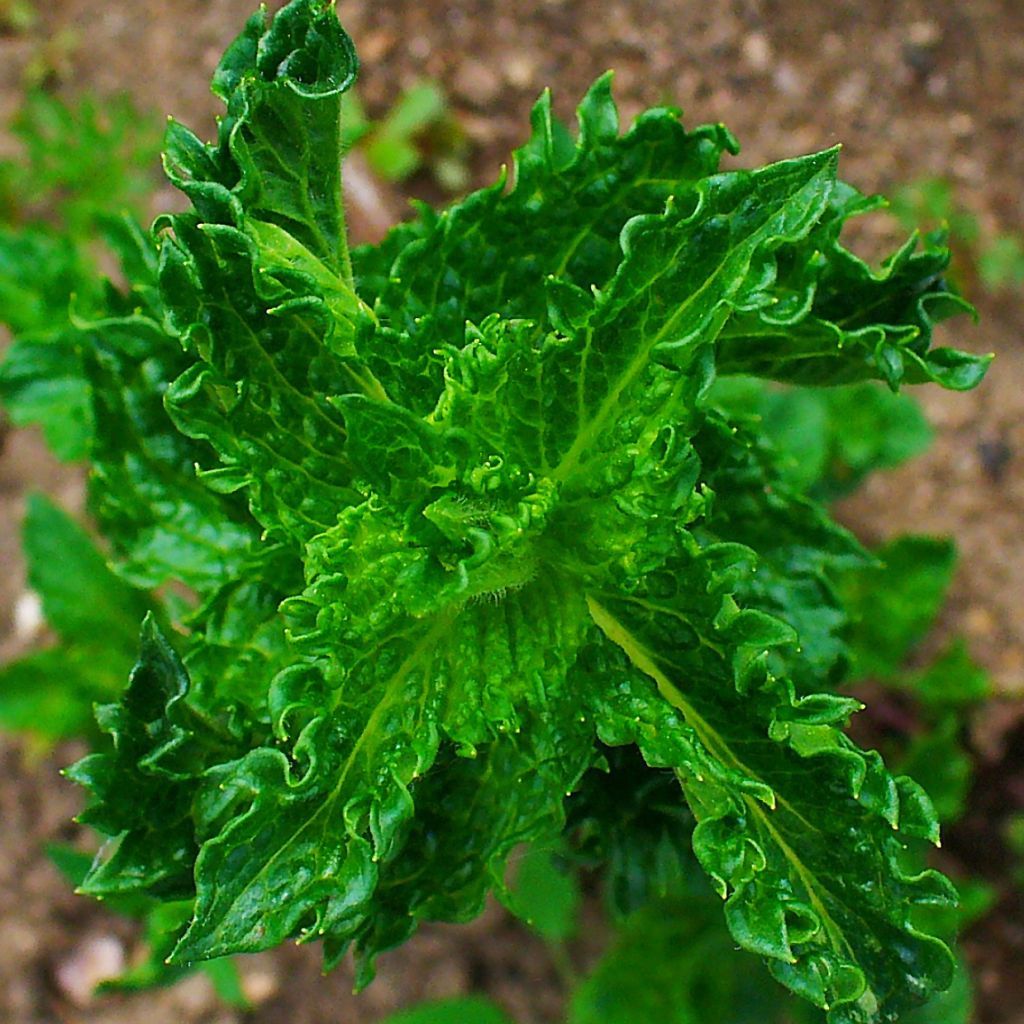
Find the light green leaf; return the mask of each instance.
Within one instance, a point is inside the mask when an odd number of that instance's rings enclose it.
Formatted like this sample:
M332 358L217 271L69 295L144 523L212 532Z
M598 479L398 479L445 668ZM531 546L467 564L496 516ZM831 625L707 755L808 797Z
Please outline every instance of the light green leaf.
M901 683L919 700L932 711L964 708L981 701L990 695L993 687L988 673L974 661L963 638L956 638L946 650L923 670L909 675Z
M110 651L100 644L94 646L69 644L33 653L0 667L0 727L11 732L26 733L53 740L92 734L95 729L93 707L96 702L115 698L123 687L127 667L123 655Z
M381 1024L509 1024L509 1019L499 1007L484 997L468 996L422 1004L387 1017Z
M850 574L842 582L843 598L853 620L850 644L854 660L852 675L889 677L897 672L915 644L922 639L934 621L942 605L955 568L956 552L952 542L945 539L908 535L892 541L878 551L879 564Z
M573 936L577 928L577 914L581 900L579 882L567 863L560 858L558 847L546 848L533 845L515 863L515 881L508 906L513 913L550 941L566 941Z
M46 619L65 640L99 647L106 646L123 655L134 651L139 625L150 605L146 597L126 584L109 569L106 559L83 528L43 495L32 495L29 500L24 532L29 584L40 595Z

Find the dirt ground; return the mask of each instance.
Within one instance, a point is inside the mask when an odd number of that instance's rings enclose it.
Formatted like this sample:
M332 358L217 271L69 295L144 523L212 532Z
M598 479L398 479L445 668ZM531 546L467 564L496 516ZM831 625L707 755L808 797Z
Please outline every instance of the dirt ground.
M612 67L625 120L652 103L673 102L686 110L688 123L724 120L744 144L740 162L755 164L843 142L842 173L863 190L887 192L903 182L935 175L947 179L987 233L1024 232L1024 6L1017 0L973 0L969 5L921 0L721 0L522 0L516 3L428 0L340 0L340 12L364 59L361 94L372 113L386 110L404 88L427 76L441 82L471 142L473 183L487 184L526 134L528 109L542 87L552 86L557 110L566 118L593 77ZM968 396L929 391L920 395L939 436L932 450L912 466L877 476L840 510L844 520L869 541L906 531L954 535L963 557L942 631L966 635L973 653L992 673L999 694L971 726L980 768L972 815L948 837L951 862L982 873L1001 886L1001 905L964 942L979 986L979 1024L1024 1023L1024 914L1005 886L1005 860L994 837L1008 812L1024 809L1024 424L1024 317L1019 294L991 294L967 282L981 316L978 327L963 319L944 332L944 342L999 355L986 383ZM71 976L87 957L131 956L140 941L131 927L71 894L41 854L42 844L73 836L77 794L56 773L77 754L66 747L40 759L13 740L0 740L0 1019L11 1024L70 1022L172 1024L362 1024L418 998L487 990L501 1000L520 1024L547 1024L561 1019L557 976L542 946L496 910L468 928L432 927L382 962L379 982L356 1000L345 970L321 980L315 950L286 949L245 963L246 987L256 1007L245 1015L219 1006L203 976L147 997L76 1001ZM173 115L208 134L217 108L206 86L217 59L251 10L252 0L49 0L35 29L0 37L0 120L16 108L26 67L45 52L65 91L130 89L143 107ZM6 436L0 455L0 660L11 657L28 641L14 630L23 582L17 532L27 490L45 489L70 508L81 507L83 484L77 472L54 466L31 431Z

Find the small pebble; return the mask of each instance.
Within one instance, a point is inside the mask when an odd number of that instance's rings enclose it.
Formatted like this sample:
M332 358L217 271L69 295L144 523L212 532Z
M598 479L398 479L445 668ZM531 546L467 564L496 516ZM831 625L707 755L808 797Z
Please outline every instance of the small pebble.
M219 999L209 978L204 973L196 973L186 977L177 983L169 994L169 998L184 1019L193 1020L201 1018L217 1009L219 1005Z
M942 37L942 28L938 22L929 20L920 20L912 23L907 30L907 42L913 46L923 48L931 48L938 45Z
M478 60L468 60L461 65L454 78L453 89L458 96L476 107L485 108L489 106L499 98L503 84L499 75L489 66Z
M991 636L995 633L997 624L994 616L990 610L982 606L971 606L966 612L964 618L965 628L970 635L981 638L986 638Z
M961 111L956 113L951 116L948 122L948 126L951 133L956 137L961 138L972 135L975 130L975 124L974 120L970 114Z
M771 65L773 58L772 46L767 36L761 32L755 32L747 35L744 39L742 47L744 57L753 70L760 72L766 71Z
M518 88L525 88L534 84L537 74L537 64L528 53L520 51L512 53L504 62L504 73L509 82Z
M997 437L979 441L976 447L978 458L986 474L993 483L998 483L1002 481L1007 467L1012 457L1012 452L1006 441Z
M93 999L96 988L100 983L118 977L125 970L126 962L124 946L116 937L109 935L94 935L83 940L56 966L55 979L58 987L65 997L78 1006L88 1005Z
M270 970L261 970L245 971L241 973L241 986L247 1000L254 1006L259 1006L275 996L280 988L280 982L278 976Z
M38 594L31 590L25 590L17 599L14 606L13 619L14 630L17 637L22 640L30 640L36 637L42 629L44 624L44 619L41 599Z
M1002 684L1001 690L1004 695L1020 696L1024 691L1024 648L1018 647L1009 647L999 656L998 673Z
M359 44L359 53L361 62L368 65L375 64L387 56L393 48L396 40L394 34L386 30L379 30L370 32L360 37Z
M870 86L870 80L864 72L854 72L842 80L835 89L834 96L834 101L838 109L844 112L848 112L864 105Z
M773 74L773 81L776 88L780 93L786 96L798 96L803 88L803 81L801 75L792 64L784 61L778 63Z

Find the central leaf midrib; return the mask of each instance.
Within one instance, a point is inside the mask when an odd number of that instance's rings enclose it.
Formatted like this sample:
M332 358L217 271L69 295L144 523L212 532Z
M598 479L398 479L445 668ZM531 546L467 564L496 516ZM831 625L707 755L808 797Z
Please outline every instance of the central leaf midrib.
M258 871L243 887L220 916L221 926L229 922L239 904L272 867L317 821L333 812L360 753L372 735L376 734L375 725L385 708L394 701L396 693L410 673L425 654L433 649L441 635L449 628L453 614L440 614L432 628L427 631L385 686L385 691L375 706L360 735L339 773L337 781L318 807L263 863ZM241 820L247 820L252 811ZM225 838L223 833L218 839Z
M745 249L752 251L756 239L765 233L794 196L791 195L754 229L739 241L733 242L716 267L692 293L683 300L652 336L641 344L636 354L619 375L589 422L581 424L571 447L552 473L552 478L561 483L571 476L584 452L599 436L620 401L622 393L634 382L648 364L653 351L675 327L698 298L702 296L719 278L730 261ZM657 273L646 282L648 292L655 283L676 268L675 260L665 260ZM722 302L728 301L742 283L743 277L737 279L732 289L726 288L721 298ZM694 211L684 223L688 224L703 210L706 193L701 193L701 200ZM687 238L679 240L673 251L676 255L684 246ZM635 292L628 301L634 301L641 293ZM588 336L587 346L589 350L591 340ZM795 195L803 191L805 184Z
M675 685L657 666L653 657L623 623L588 594L587 603L595 623L608 639L622 649L634 666L654 681L663 697L680 712L708 750L725 763L762 784L768 785L734 755L727 743L685 698ZM839 926L832 917L819 890L827 891L775 827L759 800L743 792L742 797L751 814L769 835L802 882L808 898L819 914L822 924L835 951L856 961L856 957ZM780 806L802 818L783 798L775 794Z

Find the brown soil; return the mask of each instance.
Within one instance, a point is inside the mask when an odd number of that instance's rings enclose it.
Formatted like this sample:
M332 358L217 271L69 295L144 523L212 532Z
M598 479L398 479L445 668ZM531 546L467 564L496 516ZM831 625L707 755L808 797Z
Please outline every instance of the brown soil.
M843 175L866 191L889 191L901 182L933 175L948 179L987 232L1023 232L1024 8L1015 0L824 3L807 0L737 0L715 4L684 0L526 0L513 4L466 0L344 0L340 11L364 58L361 92L372 113L385 110L403 88L426 76L441 80L473 145L474 182L488 183L526 133L528 108L542 87L553 87L556 107L565 118L593 77L613 66L624 119L653 103L678 102L692 121L723 120L745 144L741 160L753 164L844 142ZM958 322L943 340L999 357L988 381L972 394L920 393L939 438L930 453L909 467L877 476L840 510L844 519L869 541L907 530L955 535L964 555L942 631L965 633L975 654L991 671L1000 695L973 722L973 740L980 764L974 813L950 838L952 864L982 872L1003 887L1000 910L970 933L965 944L979 983L981 1024L1022 1024L1024 921L1006 887L997 829L1009 811L1024 809L1024 605L1020 581L1024 576L1024 349L1019 294L990 295L974 287L982 323ZM287 949L246 962L246 983L257 1009L246 1015L219 1007L203 977L143 998L106 997L76 1006L65 978L80 956L119 944L131 956L139 940L132 928L71 894L42 856L42 844L77 835L68 823L79 798L57 773L77 752L64 748L40 759L16 741L2 739L0 803L0 1018L13 1024L60 1021L159 1022L372 1022L418 998L484 989L498 996L521 1024L559 1020L559 984L544 948L495 910L469 928L431 928L382 962L380 980L356 1000L345 970L321 980L314 950ZM17 107L24 68L45 51L65 91L131 89L141 104L209 132L217 108L206 86L219 55L249 13L254 0L131 0L56 0L40 7L40 26L25 34L0 37L0 117ZM13 633L15 601L25 588L16 532L27 490L44 489L73 509L82 504L80 475L52 464L34 433L6 437L0 465L0 659L11 658L28 640ZM54 42L70 29L77 41L69 47Z

